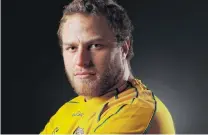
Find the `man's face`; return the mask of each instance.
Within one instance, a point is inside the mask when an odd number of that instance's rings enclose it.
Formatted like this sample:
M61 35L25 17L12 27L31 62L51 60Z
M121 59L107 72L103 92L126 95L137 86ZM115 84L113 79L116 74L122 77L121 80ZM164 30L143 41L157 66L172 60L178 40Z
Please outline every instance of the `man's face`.
M62 31L63 52L63 56L65 68L68 78L72 86L78 95L88 96L92 97L99 96L103 94L117 83L122 75L123 75L124 69L122 57L122 47L118 47L115 41L116 41L114 34L108 25L107 20L103 17L100 16L86 15L79 13L77 13L72 15L68 16L67 21L64 23Z

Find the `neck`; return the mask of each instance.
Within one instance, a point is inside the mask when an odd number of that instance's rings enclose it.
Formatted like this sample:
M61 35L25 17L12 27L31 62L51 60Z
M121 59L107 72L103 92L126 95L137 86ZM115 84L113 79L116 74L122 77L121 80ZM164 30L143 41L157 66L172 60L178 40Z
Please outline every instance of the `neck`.
M124 71L122 75L120 77L119 81L112 87L103 94L105 94L111 91L116 89L117 88L120 90L118 91L123 91L123 90L126 86L127 85L127 81L129 81L133 79L134 79L134 78L130 71L127 63L125 63ZM89 96L85 96L85 100L89 100L94 97Z

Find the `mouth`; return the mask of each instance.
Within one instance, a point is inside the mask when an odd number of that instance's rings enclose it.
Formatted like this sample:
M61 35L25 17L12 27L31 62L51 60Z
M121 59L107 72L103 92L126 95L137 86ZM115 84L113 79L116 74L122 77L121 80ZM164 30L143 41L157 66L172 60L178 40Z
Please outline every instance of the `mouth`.
M95 76L95 73L93 72L76 72L74 75L79 78L84 79L85 78L89 78Z

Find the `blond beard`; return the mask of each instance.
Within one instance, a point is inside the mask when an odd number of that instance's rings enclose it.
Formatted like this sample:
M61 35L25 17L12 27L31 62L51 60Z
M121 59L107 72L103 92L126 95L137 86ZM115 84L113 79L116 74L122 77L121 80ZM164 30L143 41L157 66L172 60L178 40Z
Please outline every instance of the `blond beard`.
M75 92L79 95L84 96L95 97L103 95L105 93L117 83L119 82L120 77L124 72L124 68L123 70L122 66L115 66L120 64L116 64L114 60L114 62L110 64L109 65L105 70L103 73L105 74L101 75L103 76L97 75L96 80L82 79L80 83L79 81L80 84L75 84L76 82L76 80L72 74L71 77L65 68L65 70L69 81L74 89ZM112 69L117 69L116 71Z

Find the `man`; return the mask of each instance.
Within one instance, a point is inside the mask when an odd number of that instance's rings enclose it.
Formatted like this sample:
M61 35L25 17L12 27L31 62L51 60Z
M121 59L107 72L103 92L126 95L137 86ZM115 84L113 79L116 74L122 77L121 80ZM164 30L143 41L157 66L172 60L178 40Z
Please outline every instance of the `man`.
M122 134L143 133L174 134L175 132L174 126L171 115L163 103L149 90L143 85L141 81L135 78L131 72L130 61L133 56L132 37L131 33L133 28L130 20L124 9L112 0L75 0L65 8L63 16L60 22L58 33L64 61L65 68L69 81L76 92L79 96L64 104L50 120L40 134Z

